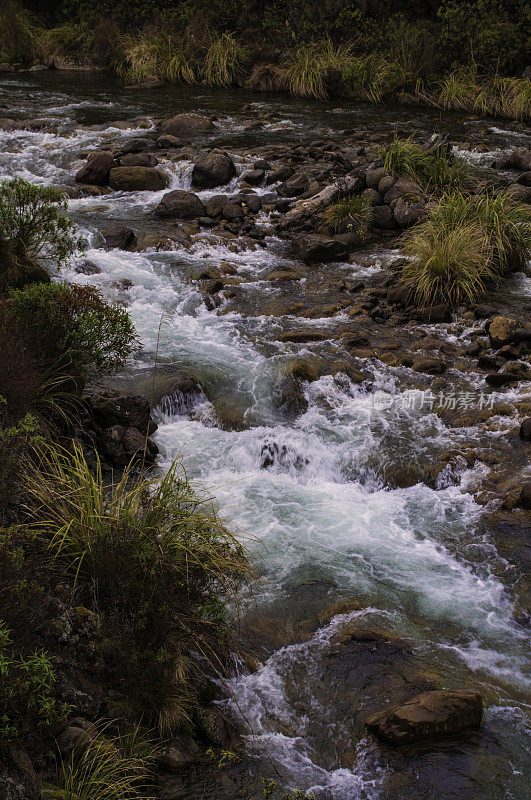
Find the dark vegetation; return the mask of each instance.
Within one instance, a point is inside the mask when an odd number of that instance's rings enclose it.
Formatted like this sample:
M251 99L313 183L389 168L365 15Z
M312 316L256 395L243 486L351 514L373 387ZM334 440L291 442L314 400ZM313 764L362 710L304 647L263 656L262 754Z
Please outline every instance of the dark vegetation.
M137 466L128 465L117 478L104 477L98 453L82 444L83 393L86 383L121 368L137 346L135 330L125 309L108 304L95 289L52 281L49 269L57 270L79 244L64 213L64 201L58 193L17 180L3 183L0 190L0 377L0 794L10 786L9 764L28 751L34 760L49 764L43 773L54 786L51 796L67 800L121 800L147 795L158 750L149 739L194 728L197 713L214 696L213 678L223 676L231 646L225 601L247 575L246 553L218 518L209 500L198 495L176 464L161 481L151 483ZM72 749L57 745L71 728L71 719L80 713L92 723ZM113 710L105 699L107 690L117 700Z
M529 116L531 104L530 80L525 72L529 47L530 11L526 0L472 0L385 0L328 0L323 4L312 0L292 4L283 0L251 0L241 3L230 0L160 0L128 2L110 0L95 7L77 0L49 3L26 1L23 9L17 0L7 0L0 19L5 35L0 58L21 63L62 60L95 62L114 71L128 84L155 80L225 86L242 84L261 91L281 90L305 97L325 98L333 93L372 102L389 100L413 103L428 103L439 107L521 118Z

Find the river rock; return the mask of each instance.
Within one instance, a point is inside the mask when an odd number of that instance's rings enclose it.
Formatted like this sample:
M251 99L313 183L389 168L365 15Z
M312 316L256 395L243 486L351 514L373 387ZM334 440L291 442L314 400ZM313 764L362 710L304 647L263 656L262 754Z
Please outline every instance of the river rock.
M309 234L298 239L294 243L294 251L302 261L330 261L339 260L347 255L348 250L344 243L334 238L319 234Z
M215 127L211 118L193 113L181 113L162 124L162 129L163 133L178 137L183 136L189 137L204 136L214 131Z
M452 691L440 690L420 694L402 704L372 715L366 722L367 729L387 743L394 746L414 743L444 736L451 736L469 728L477 728L481 725L482 711L482 699L480 693L469 691Z
M394 217L397 223L401 227L408 227L413 225L421 220L425 213L425 203L423 199L413 202L403 197L399 197L394 207L393 212Z
M415 371L431 375L439 375L444 373L447 367L446 363L440 359L427 356L423 356L417 359L413 362L412 367Z
M520 426L519 432L519 436L522 440L527 441L531 441L531 417L524 419Z
M117 248L126 250L135 246L137 239L135 232L131 228L118 226L102 231L107 247L112 248Z
M153 143L152 140L144 137L131 137L121 148L121 153L125 155L126 154L136 154L147 150L153 147Z
M412 312L411 316L423 323L431 323L433 324L445 322L451 322L452 318L451 310L449 306L443 303L430 306L417 308Z
M252 186L259 186L263 181L265 177L265 171L262 169L254 169L242 175L242 180Z
M422 193L417 185L408 179L404 178L401 178L396 181L391 189L384 195L384 202L389 205L392 201L404 196L409 195L416 198L422 197Z
M163 196L159 205L155 211L156 215L163 218L176 218L191 219L200 217L205 215L206 211L200 199L196 194L182 190L174 190L167 193Z
M165 188L170 183L167 175L161 171L153 168L140 166L123 166L111 168L109 175L109 183L112 189L116 191L159 191Z
M282 197L288 198L300 196L308 189L309 185L308 177L303 173L297 173L282 183L277 189L278 194Z
M115 466L126 466L134 459L141 459L147 464L152 464L158 454L158 447L134 426L124 427L120 425L115 425L103 431L101 439L102 450Z
M218 150L214 150L205 156L200 157L195 161L192 174L192 185L197 188L202 189L208 189L227 184L236 174L236 168L234 162L225 152Z
M362 192L362 196L368 201L371 206L375 206L382 205L383 199L379 192L373 188L367 188Z
M211 217L216 217L221 216L224 208L229 202L229 198L225 195L215 195L207 200L205 208L207 215Z
M398 227L393 213L389 205L381 204L383 205L377 205L372 207L372 213L371 226L384 230L393 230Z
M531 481L524 484L521 491L519 501L521 507L527 510L531 510Z
M133 166L156 167L158 164L158 159L153 155L146 153L130 153L119 158L119 162L120 166Z
M119 424L126 426L133 426L144 432L148 429L150 436L157 428L156 424L151 420L149 402L141 396L124 394L119 391L95 388L85 392L83 400L96 424L102 428L106 428Z
M112 154L108 152L101 152L90 156L87 162L76 174L75 179L77 183L99 186L106 186L109 182L109 175L111 168L115 162Z
M515 341L517 332L521 327L521 323L515 319L499 316L495 316L488 324L488 334L492 346L498 348L504 345Z
M168 134L164 134L157 138L156 143L157 147L162 148L168 149L180 147L182 142L178 137Z
M375 190L379 190L379 185L381 181L385 175L385 170L380 166L376 167L369 167L366 173L365 178L366 183L367 187Z

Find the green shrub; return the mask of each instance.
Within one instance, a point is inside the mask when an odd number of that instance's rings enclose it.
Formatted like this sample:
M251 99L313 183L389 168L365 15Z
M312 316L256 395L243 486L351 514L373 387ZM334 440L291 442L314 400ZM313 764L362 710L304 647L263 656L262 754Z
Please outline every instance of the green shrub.
M28 494L28 512L33 518L32 529L78 585L78 593L97 606L107 636L101 647L113 685L122 688L138 712L157 722L161 730L168 730L188 719L198 698L198 675L221 674L227 639L225 597L243 581L248 569L245 552L215 514L210 503L195 492L176 463L156 485L135 477L128 468L119 483L108 488L97 465L95 473L90 470L80 449L75 446L72 453L51 450L44 452L38 468L30 469L25 484Z
M356 234L360 242L364 242L372 216L372 208L369 202L366 198L359 195L352 195L342 199L328 207L321 217L324 230L329 233L338 233L341 229Z
M0 739L10 739L18 737L29 716L38 727L48 727L65 719L68 708L57 701L54 695L55 674L50 660L44 651L38 651L26 656L13 654L10 632L0 619Z
M130 316L124 308L107 303L96 288L63 283L46 285L36 284L11 292L11 309L13 315L26 332L27 336L34 340L46 365L55 364L74 377L84 378L88 375L108 373L118 370L138 347L135 332Z
M60 191L52 187L36 186L20 178L0 182L0 239L11 243L16 250L33 259L43 257L61 263L80 246L80 240L73 234L74 228L73 223L64 216L67 205L66 199Z
M442 148L430 152L413 142L411 137L404 140L399 139L395 133L394 141L386 148L382 149L381 154L382 163L386 172L396 177L407 177L421 188L431 191L438 191L458 187L462 184L466 171L466 166L464 160L457 158L452 159Z

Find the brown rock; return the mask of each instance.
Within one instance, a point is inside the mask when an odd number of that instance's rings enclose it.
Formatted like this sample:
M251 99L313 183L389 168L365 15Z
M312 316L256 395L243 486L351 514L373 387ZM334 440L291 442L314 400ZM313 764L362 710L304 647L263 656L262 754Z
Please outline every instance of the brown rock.
M444 736L450 736L469 728L480 727L482 715L482 699L480 693L469 691L449 691L441 690L420 694L402 704L372 715L366 722L367 729L387 743L395 746L423 741Z
M234 162L224 151L214 150L204 156L197 158L194 164L192 175L192 185L200 189L208 189L227 184L236 174L236 168Z
M210 117L203 116L193 113L183 113L177 115L166 122L162 126L163 133L178 137L181 136L202 136L211 133L215 127Z
M161 171L150 167L136 166L123 166L110 169L109 177L109 184L113 190L128 191L159 191L167 186L169 181L166 175Z
M109 180L109 173L111 168L114 163L114 159L112 154L108 152L101 152L95 154L89 158L86 164L76 173L75 180L79 183L97 186L104 186L108 184Z
M174 190L167 193L163 196L159 205L155 211L156 215L163 218L174 218L191 219L204 216L206 212L202 202L196 194L182 190Z

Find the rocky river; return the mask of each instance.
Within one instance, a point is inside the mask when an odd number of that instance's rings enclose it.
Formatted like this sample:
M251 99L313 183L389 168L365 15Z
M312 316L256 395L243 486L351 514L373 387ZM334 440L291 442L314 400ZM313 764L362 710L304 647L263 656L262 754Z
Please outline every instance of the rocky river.
M522 800L528 791L529 697L526 541L530 518L520 491L529 478L529 432L519 435L521 421L531 415L527 350L531 279L519 271L475 309L427 316L409 309L396 292L399 216L386 204L376 166L368 177L367 166L391 136L447 136L479 180L510 186L524 200L525 147L530 143L525 125L425 110L299 101L280 96L174 87L125 90L103 74L47 72L0 74L0 175L63 188L86 246L62 277L98 287L107 298L129 307L143 350L111 386L154 399L156 469L164 470L179 456L191 478L213 495L221 514L246 542L256 565L256 579L235 603L235 632L242 654L219 705L243 732L246 753L218 781L209 767L192 759L179 773L166 776L165 797L228 798L263 776L328 800ZM480 691L484 706L482 726L461 735L396 750L375 740L363 727L368 716L436 688ZM361 164L380 223L361 248L346 233L326 242L291 213L331 184L358 178ZM230 156L226 185L191 188L194 160L216 147ZM111 187L73 180L93 151L112 152ZM160 213L162 198L169 192L196 192L199 211L176 215ZM177 133L159 128L162 121L188 112L210 119L204 130ZM150 169L151 188L131 190L129 166ZM519 336L506 333L512 319Z

